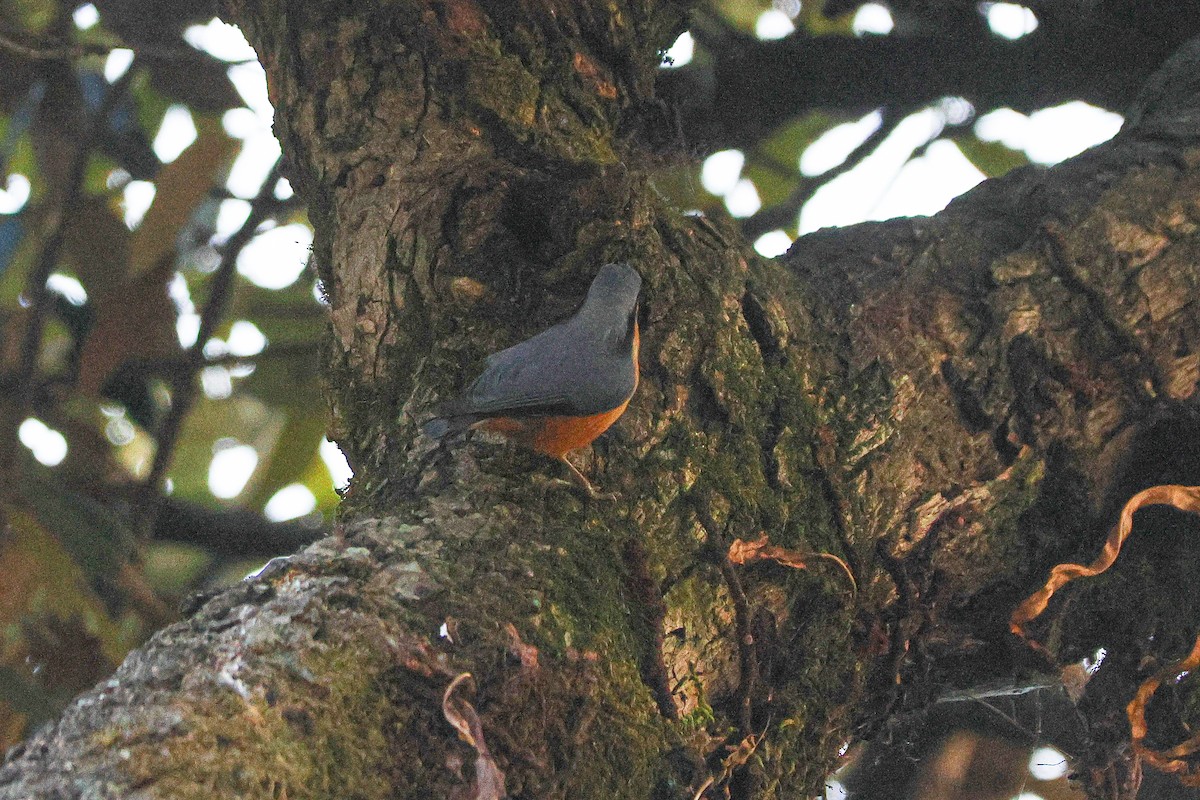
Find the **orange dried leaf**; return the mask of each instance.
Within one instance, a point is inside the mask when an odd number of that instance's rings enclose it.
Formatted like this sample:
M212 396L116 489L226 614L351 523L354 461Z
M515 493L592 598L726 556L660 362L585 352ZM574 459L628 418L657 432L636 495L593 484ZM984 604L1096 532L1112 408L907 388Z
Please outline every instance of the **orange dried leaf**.
M458 733L460 738L476 750L475 775L475 784L471 800L501 800L507 796L505 788L505 775L496 764L489 751L484 738L482 724L475 709L467 700L453 696L457 688L473 678L470 672L464 672L455 677L446 688L443 696L442 709L445 717Z
M1173 773L1184 772L1180 779L1186 786L1200 786L1200 765L1192 764L1184 759L1200 750L1200 733L1175 746L1162 750L1155 750L1142 744L1148 731L1145 715L1146 707L1151 697L1163 682L1172 681L1200 666L1200 638L1198 636L1190 653L1182 659L1164 668L1141 684L1134 697L1127 706L1127 715L1130 725L1133 748L1141 757L1162 771Z
M1144 507L1154 505L1169 505L1181 510L1200 514L1200 488L1176 485L1161 485L1146 489L1134 495L1126 504L1121 513L1118 523L1110 532L1100 555L1089 565L1066 563L1054 566L1046 583L1017 607L1010 616L1010 630L1037 650L1044 652L1044 648L1028 636L1024 629L1026 624L1041 614L1046 608L1050 599L1059 588L1077 578L1095 576L1107 570L1114 562L1124 542L1131 533L1134 513Z
M539 665L539 651L535 646L527 644L522 640L518 631L512 623L507 623L504 629L509 638L509 652L519 660L524 670L536 670Z
M850 582L853 591L857 592L857 583L849 567L840 557L827 553L813 553L790 549L770 544L767 534L763 533L758 539L751 541L737 539L731 544L727 554L732 564L743 565L760 560L769 560L784 566L796 569L807 569L807 560L811 558L819 558L833 561L844 571Z

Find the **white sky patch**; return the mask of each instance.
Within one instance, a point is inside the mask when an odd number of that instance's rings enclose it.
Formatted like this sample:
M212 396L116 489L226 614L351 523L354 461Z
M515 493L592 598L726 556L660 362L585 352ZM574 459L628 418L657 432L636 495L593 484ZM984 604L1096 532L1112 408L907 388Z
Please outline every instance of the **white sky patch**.
M190 296L190 292L186 280L182 274L177 271L169 282L167 286L168 295L175 305L178 312L182 314L194 312L195 306Z
M208 486L214 496L221 499L232 499L242 492L254 471L258 461L258 455L255 449L248 445L238 444L236 440L225 438L214 444L214 455L210 465L208 477Z
M775 230L762 235L754 243L754 250L764 257L771 258L779 256L786 252L792 242L791 238L784 230Z
M4 189L0 189L0 213L9 214L15 213L25 206L31 194L31 183L27 177L18 173L12 173L7 176Z
M772 8L761 13L758 17L755 24L755 34L759 40L775 40L784 38L795 31L795 26L790 17L780 9Z
M245 139L261 129L262 123L258 116L248 108L240 107L227 110L222 116L222 125L225 132L232 138Z
M310 490L301 484L296 483L286 486L275 493L265 505L263 513L268 520L278 522L289 520L311 513L316 507L316 498Z
M892 133L859 165L820 188L800 212L799 227L801 234L829 226L856 224L866 219L886 219L876 210L914 150L939 134L943 127L941 114L929 109L909 116L900 122ZM891 216L924 213L916 209L930 208L939 202L943 205L949 198L941 184L948 179L940 173L931 185L916 185L912 187L914 194L908 198L912 203L889 206ZM940 200L928 200L928 194L935 194ZM964 182L960 178L948 182L960 185ZM958 153L959 163L966 160Z
M1013 149L1023 150L1028 137L1028 117L1010 108L1000 108L985 114L976 121L974 131L977 137L983 141L1000 142Z
M947 124L954 125L961 125L968 121L975 112L974 106L967 100L959 96L947 96L940 99L937 104L937 108L944 118Z
M273 109L270 103L265 72L262 66L256 61L233 65L228 70L229 77L249 109L269 124L273 115Z
M312 241L312 231L300 223L292 223L258 234L240 253L237 262L238 272L256 285L268 289L282 289L295 282L306 266Z
M155 196L156 190L155 186L152 182L135 180L130 182L123 188L122 199L122 204L124 208L124 221L127 227L132 230L138 226L151 205Z
M259 131L245 138L242 149L231 169L225 186L233 196L248 199L255 197L281 152L280 145L272 134L269 123Z
M218 241L225 241L243 226L251 211L251 205L247 200L233 199L227 199L220 202L215 223L215 235Z
M332 441L324 439L319 448L319 452L331 475L333 484L336 489L344 488L349 482L353 474L345 457L338 446Z
M190 111L183 105L176 104L169 107L165 113L153 144L154 152L163 163L169 163L177 158L197 137L197 131Z
M287 178L280 178L274 190L274 195L277 200L285 201L294 196L294 190Z
M239 28L223 22L214 17L208 24L191 26L184 31L184 39L194 47L204 51L221 60L235 62L256 59L256 53L246 40Z
M31 451L35 459L47 466L54 466L60 463L65 457L68 451L66 439L61 433L51 428L36 418L31 417L24 420L17 431L20 442Z
M221 366L210 366L202 369L200 375L202 391L207 398L215 400L223 400L231 396L233 390L232 377L228 368Z
M258 327L252 322L244 320L238 320L233 323L227 341L228 350L230 354L240 357L249 357L262 352L267 344L267 339Z
M172 279L168 284L168 295L175 305L177 312L176 331L182 347L189 348L194 344L198 336L200 323L200 316L195 311L195 305L190 296L190 292L186 280L181 273L176 272Z
M203 355L209 359L214 359L222 357L228 354L229 350L225 341L217 337L210 337L204 344L202 350Z
M1039 110L1028 116L1007 108L998 109L983 116L976 122L975 133L983 141L998 141L1011 148L1024 151L1033 162L1044 164L1054 164L1071 157L1112 138L1119 130L1123 122L1122 116L1077 100L1059 106Z
M1028 766L1030 774L1035 778L1042 781L1049 781L1056 780L1066 775L1069 766L1063 753L1052 747L1038 747L1031 754Z
M116 81L126 72L134 60L134 51L126 48L116 48L111 51L106 59L104 66L104 76L109 83Z
M848 793L843 784L837 780L828 780L825 785L825 791L824 800L846 800Z
M997 2L995 3L980 3L980 10L985 16L992 32L996 35L1006 39L1013 40L1018 39L1033 32L1038 26L1037 18L1032 10L1024 6L1011 3Z
M1045 164L1052 164L1072 157L1115 136L1124 121L1121 115L1078 101L1073 101L1060 106L1039 110L1030 115L1030 135L1025 151L1031 160Z
M87 30L95 26L99 21L99 13L95 5L88 3L75 9L72 15L75 26L80 30Z
M189 348L195 344L199 333L200 321L200 315L196 313L185 313L178 316L176 324L176 331L182 347Z
M1045 800L1042 796L1033 792L1022 792L1018 795L1014 796L1013 800Z
M663 64L667 68L678 68L690 63L694 55L694 39L690 32L684 31L676 40L670 48L666 51Z
M254 197L280 154L280 146L272 132L273 110L269 101L265 73L257 61L229 67L229 77L246 103L247 108L231 109L222 116L223 127L229 135L243 140L243 146L230 171L225 187L236 197L247 199Z
M724 150L710 155L703 163L701 170L701 183L705 190L716 196L723 196L732 190L737 184L746 158L740 150Z
M941 140L932 143L924 155L906 163L867 218L879 220L902 216L931 215L940 211L953 199L983 181L986 176L973 165L952 142Z
M845 161L849 154L879 128L882 122L882 116L879 111L875 111L854 122L837 125L827 131L810 144L802 153L799 162L799 169L803 175L812 176L821 174Z
M60 273L53 273L48 277L46 285L50 289L58 293L74 306L81 306L87 302L88 296L83 286L76 278Z
M867 3L859 8L852 23L852 31L859 36L866 34L885 35L891 32L894 26L894 22L889 10L883 5L876 3Z
M743 218L751 216L759 210L762 204L755 186L749 179L741 179L725 197L725 204L732 217Z

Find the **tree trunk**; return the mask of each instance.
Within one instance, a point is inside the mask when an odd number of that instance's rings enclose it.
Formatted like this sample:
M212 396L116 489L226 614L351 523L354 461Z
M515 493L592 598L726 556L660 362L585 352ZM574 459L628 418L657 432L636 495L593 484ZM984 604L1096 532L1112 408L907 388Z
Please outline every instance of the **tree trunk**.
M1117 139L1051 170L1027 168L983 185L936 215L808 235L778 262L764 263L721 224L670 209L647 178L670 123L651 93L660 50L682 29L682 9L673 3L456 0L378 4L226 0L226 14L244 28L267 68L278 132L316 231L313 257L330 303L329 388L337 438L356 472L336 534L206 602L129 657L119 671L10 756L0 773L0 797L502 797L547 798L692 798L706 784L714 797L796 798L819 792L845 745L957 688L1029 678L1045 665L1007 631L1008 614L1058 560L1090 558L1126 497L1150 483L1199 482L1195 393L1200 367L1196 256L1200 255L1199 45L1186 49L1158 75ZM431 404L469 382L484 357L570 314L600 264L627 260L643 275L641 386L616 431L593 447L583 470L619 500L591 501L557 484L559 465L489 438L438 448L418 432ZM1142 678L1189 647L1198 617L1193 557L1179 546L1196 525L1163 512L1159 530L1056 612L1047 640L1060 664L1106 648L1109 656L1079 707L1091 732L1081 771L1095 797L1131 797L1137 786L1122 708ZM732 540L759 538L809 556L805 570L771 562L737 566L726 557Z

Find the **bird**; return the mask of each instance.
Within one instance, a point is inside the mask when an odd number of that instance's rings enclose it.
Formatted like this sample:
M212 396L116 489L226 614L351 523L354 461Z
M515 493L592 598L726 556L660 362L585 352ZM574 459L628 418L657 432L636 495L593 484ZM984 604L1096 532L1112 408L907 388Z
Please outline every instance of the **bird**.
M592 498L610 497L599 493L583 473L567 459L567 454L590 444L623 414L639 383L638 355L639 351L638 302L642 279L628 263L612 263L602 266L592 282L582 305L573 316L522 342L487 357L483 371L460 396L440 404L421 430L430 438L440 440L449 435L471 429L491 431L565 464L576 482Z

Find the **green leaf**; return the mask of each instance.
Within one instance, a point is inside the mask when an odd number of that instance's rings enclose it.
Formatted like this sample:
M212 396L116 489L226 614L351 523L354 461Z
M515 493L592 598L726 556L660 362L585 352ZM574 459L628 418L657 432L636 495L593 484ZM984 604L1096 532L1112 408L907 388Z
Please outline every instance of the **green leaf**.
M786 176L779 170L751 163L743 170L743 177L747 178L753 182L763 206L768 207L775 205L785 200L794 190L798 183L799 175Z
M96 500L70 491L31 465L20 481L22 498L29 509L33 511L39 524L54 534L74 562L94 581L111 580L133 555L133 534L114 512Z
M316 510L329 517L338 505L341 499L335 490L332 476L324 460L317 451L300 481L314 494L317 501Z
M174 542L154 542L147 547L144 556L144 570L148 584L160 595L168 597L181 597L191 591L213 562L213 556L203 548L198 546Z
M772 9L772 4L767 0L757 0L753 2L746 2L746 0L717 0L714 4L714 10L722 16L728 23L745 32L753 33L758 18L763 12Z
M245 503L253 509L261 509L276 492L288 485L299 482L309 469L314 458L319 459L319 447L328 428L323 406L310 407L308 414L293 408L282 432L267 457L267 463L258 470L253 490ZM326 484L331 482L326 471Z
M255 448L261 456L273 447L286 422L285 414L251 397L236 395L226 400L201 399L187 417L175 450L169 475L173 484L175 496L212 506L218 502L209 491L208 480L209 469L214 453L214 444L221 438L232 437ZM253 491L254 480L253 476L246 489Z
M783 125L757 145L751 158L768 159L779 165L789 165L798 172L798 160L803 151L817 139L831 128L844 121L821 111L815 111L806 114Z
M984 142L973 135L952 140L965 157L989 178L1000 176L1015 168L1029 164L1029 160L1024 152L1010 148L999 142Z

